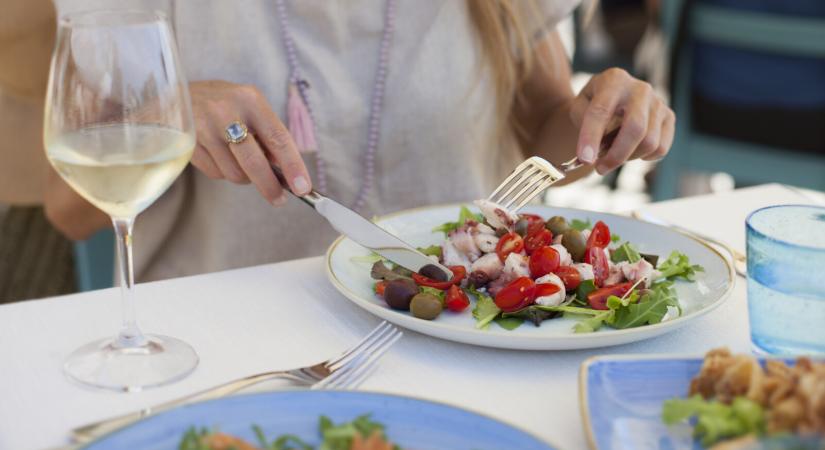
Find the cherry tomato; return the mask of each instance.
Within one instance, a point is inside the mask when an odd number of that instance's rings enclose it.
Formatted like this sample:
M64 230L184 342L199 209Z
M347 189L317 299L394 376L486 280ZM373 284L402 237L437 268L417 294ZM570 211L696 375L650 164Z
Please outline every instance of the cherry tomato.
M385 281L379 281L375 283L374 288L375 293L379 296L383 297L387 282Z
M530 305L534 299L535 283L528 277L520 277L513 281L498 292L495 298L495 303L502 311L507 312L515 311L522 308Z
M446 290L450 288L450 286L460 283L466 275L466 269L462 266L450 266L449 269L453 272L453 276L450 280L444 281L437 281L414 272L412 273L412 277L416 284L442 290Z
M509 254L515 252L517 253L524 249L524 242L521 236L514 232L509 232L501 237L496 247L496 252L502 262L504 262Z
M594 284L597 286L601 286L609 275L609 265L603 249L598 247L593 247L588 249L585 255L585 263L592 264L594 275Z
M602 310L608 310L606 303L609 296L614 295L621 298L624 295L631 289L633 282L627 282L601 288L591 292L587 295L588 303L593 309Z
M534 234L545 227L544 219L540 216L535 214L523 213L518 216L528 221L527 236Z
M555 271L559 267L560 261L560 254L554 249L552 247L544 246L533 252L529 259L529 267L531 276L535 279L543 276Z
M463 311L470 303L469 299L465 292L461 288L456 285L452 285L447 291L445 298L445 304L448 310L458 312Z
M555 294L562 289L557 285L552 283L542 283L535 286L534 294L534 298L538 298Z
M560 266L555 270L555 274L562 280L567 291L575 290L581 282L581 277L579 272L576 268L569 266Z
M536 250L542 247L550 245L552 242L553 236L551 231L544 228L541 228L532 234L528 234L524 239L524 246L527 253L532 254Z
M588 238L586 245L586 250L594 247L603 248L607 247L611 241L610 231L607 225L602 221L598 221L594 226Z

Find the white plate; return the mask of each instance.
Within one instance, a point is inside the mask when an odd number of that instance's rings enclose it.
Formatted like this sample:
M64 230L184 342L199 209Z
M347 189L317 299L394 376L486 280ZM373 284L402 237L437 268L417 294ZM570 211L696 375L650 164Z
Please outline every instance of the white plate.
M688 236L667 228L621 216L574 209L535 206L523 208L522 212L532 212L546 218L557 215L570 219L604 220L612 232L635 244L641 252L657 254L664 258L673 250L678 250L688 255L693 264L700 264L706 271L697 275L697 283L677 282L675 286L683 312L682 316L657 324L622 330L605 327L594 333L574 333L572 329L575 323L573 319L557 318L543 322L538 328L528 322L513 331L504 330L494 323L486 330L478 330L469 308L461 313L444 312L434 321L418 319L405 312L391 309L372 292L374 281L370 277L371 264L351 261L353 257L370 255L369 251L347 238L341 237L332 244L327 253L327 272L332 284L351 301L373 314L403 327L428 335L458 342L490 347L531 350L553 350L595 348L624 344L660 335L680 327L719 306L732 290L734 282L734 272L727 260L711 247ZM422 208L399 212L379 219L379 224L414 246L425 246L442 243L443 234L430 231L436 226L457 219L460 204Z

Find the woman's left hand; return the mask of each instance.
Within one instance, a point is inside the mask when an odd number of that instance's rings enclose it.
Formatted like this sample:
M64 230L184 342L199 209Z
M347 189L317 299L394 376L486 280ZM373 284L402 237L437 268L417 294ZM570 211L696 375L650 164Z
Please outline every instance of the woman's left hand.
M586 163L594 163L598 173L605 174L631 159L639 158L649 161L661 159L667 154L673 141L675 126L675 115L648 83L635 79L624 70L613 68L594 76L575 99L570 110L571 118L579 130L577 153L579 160ZM618 128L618 133L611 142L604 137ZM606 152L600 152L605 147Z

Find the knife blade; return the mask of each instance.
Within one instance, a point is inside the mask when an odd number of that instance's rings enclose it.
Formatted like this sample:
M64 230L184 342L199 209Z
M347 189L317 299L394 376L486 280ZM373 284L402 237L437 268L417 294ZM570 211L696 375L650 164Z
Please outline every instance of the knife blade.
M443 265L425 255L398 237L352 210L329 198L313 190L302 196L292 192L279 169L273 166L273 171L284 188L293 195L312 207L321 215L339 232L361 245L398 265L417 273L426 265L433 265L442 271L447 280L453 277L452 271Z

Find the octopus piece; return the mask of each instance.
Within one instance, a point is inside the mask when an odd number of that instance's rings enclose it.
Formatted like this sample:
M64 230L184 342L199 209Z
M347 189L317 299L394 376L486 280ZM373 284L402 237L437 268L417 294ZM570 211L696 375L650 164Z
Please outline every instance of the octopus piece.
M491 226L496 229L504 228L503 229L511 230L515 223L519 219L517 215L508 211L496 203L488 200L477 200L473 203L479 207L483 215Z
M511 279L515 279L521 277L530 277L529 264L529 259L524 255L515 252L509 254L505 260L504 264L503 273Z
M451 240L446 240L442 245L442 257L444 265L449 266L462 266L469 271L471 266L470 260L461 252L454 245Z
M454 231L448 236L448 240L451 241L454 247L471 261L474 261L480 257L482 252L481 251L476 244L474 237L465 229L459 229Z
M560 259L559 265L563 266L568 266L573 264L572 257L568 251L563 245L559 244L554 244L549 246L558 252Z
M483 256L482 256L472 263L471 272L475 272L478 271L483 272L488 276L489 280L495 280L501 275L504 265L500 260L497 254L493 253L489 253Z
M634 263L624 262L617 264L626 280L634 282L634 283L642 279L646 280L642 283L644 287L649 287L653 280L655 280L660 274L646 259L641 259Z

